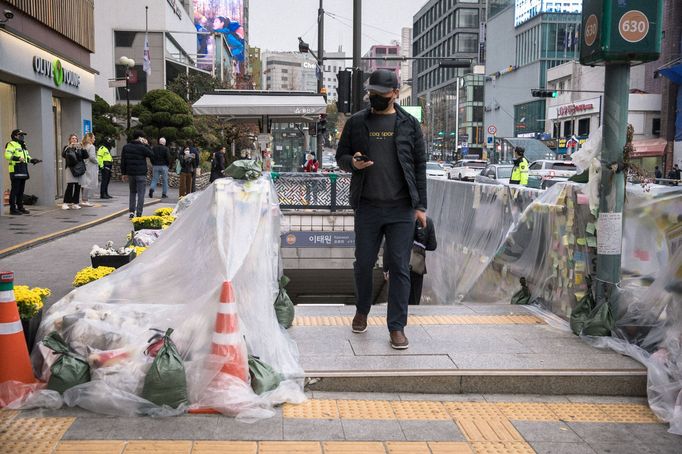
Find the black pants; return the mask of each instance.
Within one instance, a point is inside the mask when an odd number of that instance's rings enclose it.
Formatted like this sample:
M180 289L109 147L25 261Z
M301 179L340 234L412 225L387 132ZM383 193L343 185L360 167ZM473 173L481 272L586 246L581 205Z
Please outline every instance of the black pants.
M63 203L72 204L78 204L81 190L81 187L79 183L68 183L64 194Z
M110 165L105 164L101 170L101 178L100 193L100 197L108 196L108 186L111 179L112 167L111 163Z
M137 217L142 216L144 205L144 201L146 189L146 178L145 174L140 176L129 176L128 179L130 192L129 197L129 211L136 214Z
M418 274L411 271L410 276L411 285L409 299L409 305L419 305L420 303L422 292L424 275Z
M15 178L10 176L11 185L9 203L10 207L10 211L15 211L24 209L23 202L23 197L26 183L26 179L20 178Z
M408 305L410 290L410 278L409 263L414 234L414 210L410 207L380 208L361 204L355 211L354 227L356 239L354 271L357 311L362 314L369 314L371 308L373 295L373 271L376 264L382 239L385 238L385 252L388 256L384 258L389 264L389 282L387 324L389 331L402 330L407 323Z

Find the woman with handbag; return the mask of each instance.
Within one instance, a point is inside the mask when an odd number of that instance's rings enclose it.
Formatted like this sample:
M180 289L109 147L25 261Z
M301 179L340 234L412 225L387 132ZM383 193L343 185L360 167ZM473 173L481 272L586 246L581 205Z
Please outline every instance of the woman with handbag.
M93 133L86 133L82 140L81 146L84 153L84 160L86 171L82 178L81 186L82 198L81 206L92 207L95 205L89 201L89 197L92 192L97 190L99 169L96 150L94 145L95 137Z
M86 166L83 157L83 151L80 146L78 138L76 134L71 134L68 139L69 144L65 146L62 152L62 157L64 158L66 170L65 173L65 179L67 186L64 194L62 210L75 209L80 209L79 200L80 195L82 178L86 171Z

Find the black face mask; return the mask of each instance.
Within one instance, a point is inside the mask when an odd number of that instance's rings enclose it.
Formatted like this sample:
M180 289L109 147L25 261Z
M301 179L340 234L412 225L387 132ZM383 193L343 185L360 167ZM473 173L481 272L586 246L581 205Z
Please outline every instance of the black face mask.
M373 94L369 96L370 106L376 111L384 111L388 109L391 99L381 96L377 94Z

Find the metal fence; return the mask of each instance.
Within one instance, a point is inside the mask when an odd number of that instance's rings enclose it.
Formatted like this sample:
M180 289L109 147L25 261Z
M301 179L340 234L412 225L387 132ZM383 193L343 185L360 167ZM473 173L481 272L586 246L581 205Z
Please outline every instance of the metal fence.
M350 209L350 189L351 173L282 173L272 172L271 175L277 191L281 209L326 209L333 212L344 209Z

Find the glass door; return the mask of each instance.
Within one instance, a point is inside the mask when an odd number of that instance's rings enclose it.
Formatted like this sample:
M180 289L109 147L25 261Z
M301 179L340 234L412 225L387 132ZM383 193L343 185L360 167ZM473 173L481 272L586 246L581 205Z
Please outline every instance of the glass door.
M62 112L61 99L53 97L52 100L52 104L55 139L55 163L56 185L56 199L63 197L64 185L64 168L63 159L61 155L62 134L61 127L61 116Z

